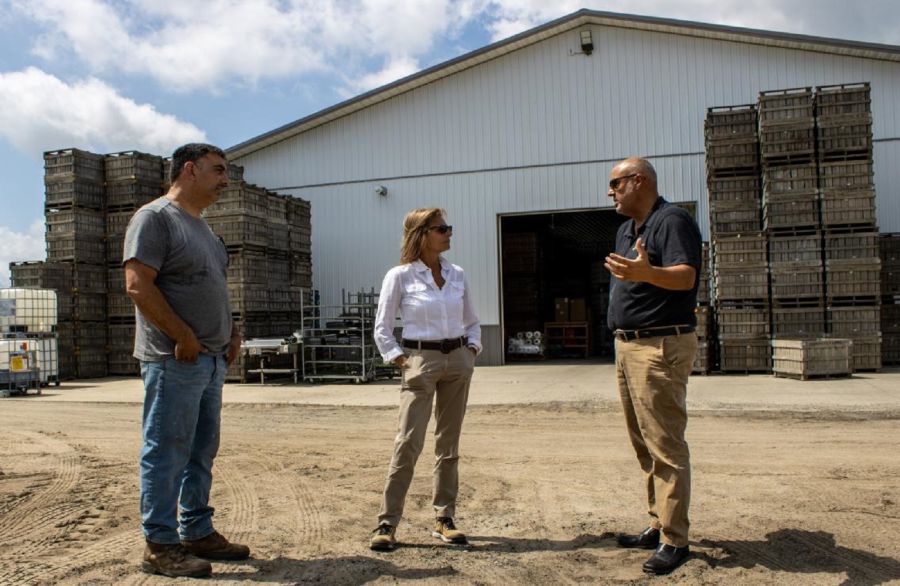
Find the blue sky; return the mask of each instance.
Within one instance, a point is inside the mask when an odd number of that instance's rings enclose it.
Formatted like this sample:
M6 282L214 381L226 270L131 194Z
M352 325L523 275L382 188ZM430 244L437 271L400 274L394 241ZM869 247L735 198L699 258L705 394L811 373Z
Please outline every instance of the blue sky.
M178 144L199 139L228 147L376 87L582 8L664 17L900 45L900 0L870 0L854 3L843 0L644 0L619 1L469 0L0 0L0 249L0 286L8 286L8 262L43 259L43 150L75 147L102 153L133 149L167 155Z

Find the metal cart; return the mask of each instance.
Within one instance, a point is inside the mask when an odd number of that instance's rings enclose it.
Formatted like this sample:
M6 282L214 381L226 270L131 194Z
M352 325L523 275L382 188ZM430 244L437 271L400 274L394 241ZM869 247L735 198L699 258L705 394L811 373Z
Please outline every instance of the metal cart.
M295 384L299 382L298 378L302 370L299 363L302 350L302 339L296 334L288 338L258 338L242 341L241 349L245 356L259 356L260 360L259 368L246 370L248 374L259 374L261 384L265 384L265 375L276 374L290 374ZM276 367L271 366L270 361L281 355L291 355L292 368Z

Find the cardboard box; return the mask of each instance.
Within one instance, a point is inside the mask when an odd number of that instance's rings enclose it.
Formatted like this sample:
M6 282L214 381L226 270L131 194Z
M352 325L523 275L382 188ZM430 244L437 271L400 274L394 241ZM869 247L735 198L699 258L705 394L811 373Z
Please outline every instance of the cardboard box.
M576 322L580 322L587 321L587 308L585 298L574 298L569 300L569 321Z
M554 322L566 322L570 321L569 316L569 298L555 298L555 305Z

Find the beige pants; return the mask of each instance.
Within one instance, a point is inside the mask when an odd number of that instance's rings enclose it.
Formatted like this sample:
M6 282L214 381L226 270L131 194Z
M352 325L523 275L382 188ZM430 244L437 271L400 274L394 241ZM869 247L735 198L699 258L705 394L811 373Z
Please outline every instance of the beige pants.
M645 477L651 527L661 530L663 542L676 547L688 546L690 490L690 457L685 435L687 422L686 399L686 387L697 349L697 338L693 332L679 335L655 337L626 341L617 339L615 343L618 385L629 435Z
M415 465L423 448L433 402L436 420L435 435L435 462L433 472L433 506L436 517L454 517L458 487L459 438L467 404L469 387L474 367L474 352L461 346L446 355L437 350L408 350L408 359L402 373L402 382L398 433L396 437L379 516L379 524L385 523L397 526L402 516L405 499L412 479Z

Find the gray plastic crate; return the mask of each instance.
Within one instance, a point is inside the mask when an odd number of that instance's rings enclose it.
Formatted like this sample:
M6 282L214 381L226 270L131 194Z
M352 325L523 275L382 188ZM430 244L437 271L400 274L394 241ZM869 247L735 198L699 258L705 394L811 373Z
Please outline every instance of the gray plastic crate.
M773 338L819 337L825 334L826 330L825 319L825 314L821 305L811 307L774 307L772 310Z
M803 380L819 377L850 376L852 369L852 354L853 342L849 339L833 339L820 338L812 340L794 340L790 339L772 340L773 356L773 373L777 376L786 376Z
M57 180L65 180L73 177L77 177L102 183L104 179L104 156L77 149L65 149L56 151L49 151L44 153L45 182L51 182Z
M158 156L134 151L107 154L104 161L106 181L119 181L127 179L138 180L160 184L163 178L163 158Z
M76 206L100 210L104 208L106 200L104 186L101 182L74 176L70 176L49 181L45 185L45 203L46 207Z

